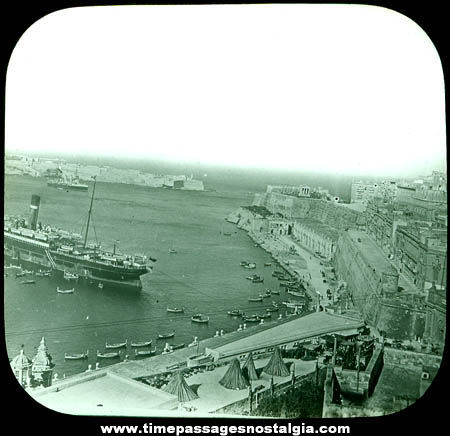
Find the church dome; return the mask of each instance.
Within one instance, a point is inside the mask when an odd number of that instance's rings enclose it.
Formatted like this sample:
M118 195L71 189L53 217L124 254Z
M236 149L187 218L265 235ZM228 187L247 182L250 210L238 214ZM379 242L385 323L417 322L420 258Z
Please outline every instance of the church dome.
M24 354L24 352L23 347L20 351L19 355L18 355L14 358L12 360L10 364L13 370L15 371L24 370L30 367L32 363L30 359Z

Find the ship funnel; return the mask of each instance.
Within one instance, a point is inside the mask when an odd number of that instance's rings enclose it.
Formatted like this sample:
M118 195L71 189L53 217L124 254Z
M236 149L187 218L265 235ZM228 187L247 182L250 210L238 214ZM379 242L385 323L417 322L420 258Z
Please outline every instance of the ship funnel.
M33 194L31 198L31 202L30 206L31 212L30 225L30 229L35 230L36 230L38 219L40 203L40 196Z

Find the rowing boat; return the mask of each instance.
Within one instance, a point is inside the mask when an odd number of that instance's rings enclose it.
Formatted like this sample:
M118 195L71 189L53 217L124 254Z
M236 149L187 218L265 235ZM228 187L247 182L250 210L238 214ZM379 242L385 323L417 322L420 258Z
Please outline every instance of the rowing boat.
M209 317L202 314L196 314L192 316L191 319L192 322L201 323L208 323L210 318Z
M156 352L156 347L152 350L140 350L142 351L135 350L135 355L138 356L147 356L154 355Z
M131 342L131 347L146 347L151 345L152 344L152 340L145 342L134 342L136 343Z
M74 288L65 290L61 290L58 286L56 290L56 291L61 294L73 294L74 292Z
M171 338L175 336L175 330L174 332L165 334L158 334L158 339L162 339Z
M88 358L88 351L87 349L86 353L80 353L68 354L66 352L64 358L67 360L83 360Z
M171 308L167 307L167 312L174 313L184 313L184 308Z
M114 349L125 348L127 345L127 339L126 341L122 343L108 344L106 341L105 348L108 349Z
M100 353L98 350L97 352L97 358L111 359L114 358L120 357L120 351L118 352L114 352Z
M262 302L263 300L263 298L261 297L257 297L255 298L252 297L248 298L248 301L251 302Z

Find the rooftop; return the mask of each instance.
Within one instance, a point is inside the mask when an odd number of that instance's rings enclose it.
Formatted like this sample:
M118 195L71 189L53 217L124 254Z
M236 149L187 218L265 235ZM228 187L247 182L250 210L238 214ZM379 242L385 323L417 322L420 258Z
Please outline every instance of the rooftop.
M232 355L238 353L242 353L267 346L271 346L288 342L305 339L316 336L339 331L352 330L364 326L363 320L322 312L316 312L303 317L298 318L280 325L276 325L269 329L256 333L252 336L243 338L220 346L212 347L222 355Z

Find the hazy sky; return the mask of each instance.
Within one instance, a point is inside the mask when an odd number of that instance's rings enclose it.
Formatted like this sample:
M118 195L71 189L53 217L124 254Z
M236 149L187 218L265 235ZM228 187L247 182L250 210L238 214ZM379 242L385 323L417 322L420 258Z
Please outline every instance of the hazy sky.
M224 6L121 6L66 9L46 16L31 26L20 39L11 57L6 83L6 150L56 151L152 158L242 166L255 166L327 172L405 175L445 167L445 126L443 73L438 54L428 36L410 19L390 10L371 6L325 5L228 5Z

